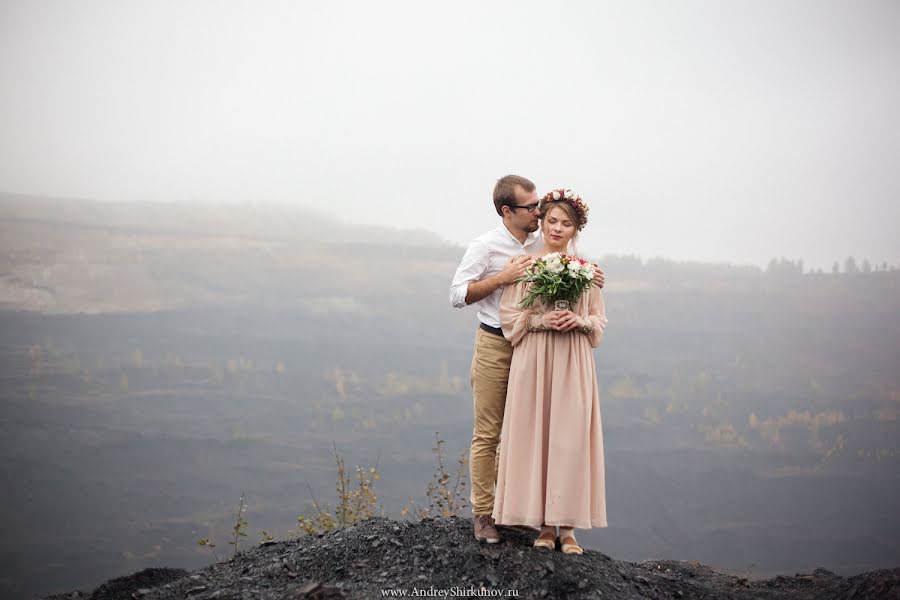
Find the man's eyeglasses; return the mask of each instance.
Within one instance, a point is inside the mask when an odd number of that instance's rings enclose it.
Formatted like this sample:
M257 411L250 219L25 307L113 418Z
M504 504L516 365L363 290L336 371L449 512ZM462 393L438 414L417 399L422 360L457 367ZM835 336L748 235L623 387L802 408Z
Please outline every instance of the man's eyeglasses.
M533 213L539 206L540 202L537 202L526 205L513 205L509 207L514 210L520 208L526 209L529 213Z

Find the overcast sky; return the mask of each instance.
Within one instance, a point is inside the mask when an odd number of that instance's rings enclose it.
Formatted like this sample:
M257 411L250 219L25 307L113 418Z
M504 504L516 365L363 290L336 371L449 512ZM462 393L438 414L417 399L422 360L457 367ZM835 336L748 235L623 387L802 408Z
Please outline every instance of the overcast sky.
M598 2L272 2L176 1L0 2L0 191L121 200L287 203L333 205L346 221L424 228L461 244L498 223L490 200L494 181L508 172L530 177L542 192L561 185L579 191L592 209L580 248L587 254L619 253L765 265L772 256L804 260L805 266L826 268L849 255L900 264L900 1Z

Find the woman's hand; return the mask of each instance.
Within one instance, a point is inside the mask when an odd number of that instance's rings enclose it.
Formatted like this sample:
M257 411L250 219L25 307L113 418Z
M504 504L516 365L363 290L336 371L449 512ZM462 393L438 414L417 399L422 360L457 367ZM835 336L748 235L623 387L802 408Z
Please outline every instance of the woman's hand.
M556 321L556 331L565 332L571 331L584 325L582 318L569 310L565 310L563 311L557 311L558 317Z
M564 311L550 311L552 312L542 313L542 323L544 328L548 330L558 330L558 324L561 316Z

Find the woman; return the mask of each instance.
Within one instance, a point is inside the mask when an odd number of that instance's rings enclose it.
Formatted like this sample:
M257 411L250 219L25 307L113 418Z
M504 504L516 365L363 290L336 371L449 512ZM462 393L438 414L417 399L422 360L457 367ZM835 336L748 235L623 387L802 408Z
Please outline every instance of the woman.
M505 411L501 435L497 485L493 516L497 524L527 526L542 531L534 543L537 548L554 549L557 541L556 526L560 527L559 537L562 551L567 554L581 554L583 550L575 539L574 528L606 527L604 459L597 380L592 350L601 343L607 321L603 299L598 287L591 285L570 310L556 310L540 297L527 310L519 307L531 284L524 282L505 287L500 304L500 319L503 332L513 347ZM535 256L556 252L569 253L570 245L587 222L587 206L569 190L555 190L542 198L540 208L544 245Z

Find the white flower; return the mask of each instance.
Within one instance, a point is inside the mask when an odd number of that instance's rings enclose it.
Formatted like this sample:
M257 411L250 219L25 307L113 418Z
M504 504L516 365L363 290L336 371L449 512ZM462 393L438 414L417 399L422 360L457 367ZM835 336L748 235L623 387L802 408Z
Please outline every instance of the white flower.
M573 275L578 275L582 268L579 262L575 261L570 261L567 266L568 270L572 272Z
M552 193L552 197L554 200L558 200L560 199L560 195L558 191L553 191Z
M573 197L573 192L571 189L567 189L566 191L565 189L565 198L570 199L574 198Z
M546 263L546 271L556 274L560 273L565 269L561 259L562 257L560 253L556 252L547 255L543 257Z
M594 275L594 269L592 263L588 263L581 268L581 274L583 278L588 280L593 279Z

